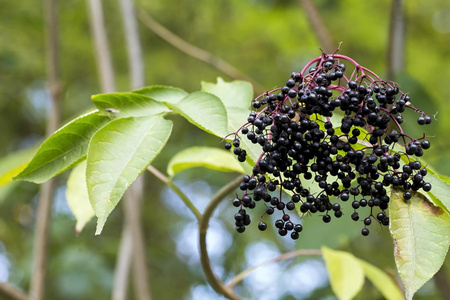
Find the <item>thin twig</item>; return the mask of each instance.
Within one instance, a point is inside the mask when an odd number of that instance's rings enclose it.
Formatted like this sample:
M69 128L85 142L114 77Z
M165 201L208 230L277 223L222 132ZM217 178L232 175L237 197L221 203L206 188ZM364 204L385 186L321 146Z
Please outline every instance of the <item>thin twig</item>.
M305 11L305 15L306 15L312 28L316 35L321 45L326 53L333 51L337 48L333 41L332 37L327 28L314 4L311 0L299 0L300 3Z
M45 298L46 275L46 269L49 233L49 225L51 217L51 207L54 190L57 180L53 178L41 185L36 217L36 229L34 238L33 261L33 269L30 287L30 299L35 300L40 300ZM47 121L47 125L46 134L47 136L57 130L60 124L61 116L62 88L60 81L59 49L58 28L58 17L56 0L44 0L45 7L46 33L46 57L48 82L52 104L50 114Z
M405 31L404 0L392 0L389 37L388 47L387 64L387 80L394 80L395 74L403 70L404 64L404 53Z
M130 228L130 232L132 236L132 253L129 252L133 260L133 277L135 285L135 294L137 299L142 300L151 300L150 282L145 249L144 235L142 229L141 208L144 196L144 173L130 187L124 196L125 227ZM131 89L138 89L144 85L144 65L142 55L141 47L132 0L119 0L120 3L125 35L130 73Z
M240 299L234 292L233 290L224 284L221 280L217 278L212 269L207 249L206 236L207 230L209 226L209 221L214 211L217 207L220 202L236 188L238 187L241 181L241 175L223 187L214 195L204 211L203 215L199 221L199 235L200 257L203 270L208 281L213 289L218 293L223 295L229 299L235 300Z
M233 288L237 283L241 281L253 271L261 267L272 263L281 261L293 258L299 256L312 256L310 255L318 256L323 255L321 251L317 249L306 249L304 250L298 250L286 253L279 256L273 259L266 261L254 266L247 269L238 274L232 279L228 285L229 288Z
M98 72L103 93L104 92L112 92L116 91L113 67L111 62L111 58L106 31L104 24L103 10L102 7L101 0L87 0L88 4L92 34L95 45L96 51L96 59Z
M190 200L168 177L161 173L161 172L151 165L146 169L154 175L160 180L168 186L177 194L192 213L193 213L197 220L200 220L202 217L202 215Z
M245 80L251 82L255 90L258 94L263 93L265 90L261 84L242 72L232 65L219 57L216 56L187 42L179 37L159 23L148 14L142 10L138 10L137 13L139 18L146 26L149 29L176 48L183 52L208 64L214 67L225 74L235 79Z
M29 298L27 294L22 291L11 285L6 283L0 282L0 293L1 299L20 300L29 300Z

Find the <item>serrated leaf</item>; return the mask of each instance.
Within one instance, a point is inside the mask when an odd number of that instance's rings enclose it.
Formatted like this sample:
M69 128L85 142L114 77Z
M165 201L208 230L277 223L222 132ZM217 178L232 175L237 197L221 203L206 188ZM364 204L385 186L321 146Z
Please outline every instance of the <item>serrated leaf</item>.
M96 112L91 112L73 120L61 128L44 141L26 168L18 175L14 179L30 181L36 183L41 183L67 170L80 161L85 158L89 141L93 134L111 120L106 116L100 115Z
M119 201L126 190L147 167L160 152L166 143L171 133L172 127L172 122L160 116L150 117L133 117L117 119L112 121L96 133L89 144L86 173L90 202L98 218L96 234L100 234L108 216Z
M371 264L363 260L358 259L363 269L366 276L384 297L385 299L390 300L403 300L404 296L399 288L395 283L393 279L384 272L378 268Z
M405 287L405 293L408 300L412 298L416 291L432 278L435 273L439 270L446 256L450 242L450 216L445 210L432 204L425 196L417 192L413 192L412 198L407 201L403 201L403 191L398 189L391 189L391 201L389 209L390 219L390 231L394 240L394 255L398 271Z
M220 149L209 147L190 147L179 152L174 156L173 156L168 165L167 170L168 176L173 176L177 173L188 168L199 167L204 167L225 172L234 172L243 173L245 172L240 163L236 161L234 156L230 152Z
M364 281L364 273L363 268L359 262L359 260L349 253L346 252L333 250L326 247L321 248L329 275L332 290L340 300L345 300L354 298L362 288Z
M184 98L176 104L170 105L171 108L185 118L191 123L203 130L222 138L228 134L227 117L227 112L222 102L217 96L203 92L194 92Z
M145 87L141 89L132 92L144 95L153 99L160 102L176 104L182 99L189 94L185 91L178 88L167 86L148 86L150 87Z
M226 82L220 77L217 78L217 83L201 82L201 90L215 95L221 99L225 107L235 107L245 109L249 109L251 102L253 98L253 89L252 85L248 82L244 81L238 81Z
M92 96L92 101L99 110L100 113L106 115L116 118L137 117L153 115L169 111L168 107L157 101L144 95L133 93L110 93L108 94L100 94Z
M78 235L87 223L95 216L93 209L89 201L89 197L86 180L86 159L74 167L71 172L69 176L67 181L66 198L69 206L76 220L76 225L75 229Z

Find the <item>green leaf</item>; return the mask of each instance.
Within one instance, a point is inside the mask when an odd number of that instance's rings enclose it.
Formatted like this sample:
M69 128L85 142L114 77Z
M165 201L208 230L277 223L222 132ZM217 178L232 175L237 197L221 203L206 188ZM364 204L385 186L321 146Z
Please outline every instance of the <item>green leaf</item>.
M227 112L223 104L219 98L211 94L203 92L194 92L184 98L176 104L170 105L171 108L185 118L191 123L203 130L222 138L228 134L227 119Z
M225 172L233 172L244 173L245 171L241 165L229 151L210 147L191 147L178 152L170 161L167 168L167 171L170 177L183 170L195 167L204 167Z
M110 121L110 118L100 115L96 112L91 112L73 120L63 127L51 135L48 139L44 141L31 161L25 169L18 175L14 179L30 181L36 183L41 183L67 170L80 161L85 157L90 139L94 133Z
M27 149L12 153L0 159L0 187L4 186L12 181L14 177L24 170L36 152L38 146L34 146Z
M431 196L431 200L437 205L447 210L447 214L450 210L450 178L443 175L438 174L428 166L426 168L428 172L424 180L432 185L432 190L426 193ZM423 163L422 161L422 165L426 165Z
M366 276L381 293L385 299L390 300L404 300L404 295L391 277L387 274L378 268L371 264L363 260L359 259L358 260L362 267Z
M245 109L249 109L251 102L253 98L253 89L252 85L248 82L244 81L238 81L226 82L220 77L217 78L217 83L201 82L201 90L215 95L221 99L225 107L235 107Z
M321 247L322 252L330 278L331 287L336 296L341 300L351 299L356 296L363 286L364 280L364 273L363 268L359 262L359 260L349 253L346 252L333 250L326 247Z
M189 94L185 91L178 88L167 86L148 86L150 87L145 87L141 89L132 92L144 95L153 99L160 102L176 104L182 99Z
M172 127L172 122L160 116L134 118L133 117L117 119L111 122L101 129L93 136L88 148L86 175L90 201L98 219L96 234L100 234L108 216L119 201L126 190L131 184L147 167L160 152L166 143L171 133Z
M100 94L92 96L92 100L101 114L107 115L116 118L136 117L154 115L170 111L165 105L158 102L157 101L146 96L135 93L110 93L108 94Z
M440 268L446 256L450 242L450 216L445 210L432 204L425 196L417 192L413 192L413 197L407 201L403 201L403 191L398 189L391 189L391 201L389 209L390 213L390 230L394 240L394 255L398 271L405 287L406 299L411 299L417 290L433 277L433 276Z
M67 181L66 197L70 208L76 219L76 225L75 229L77 234L79 234L87 223L95 216L93 209L89 201L89 197L86 180L86 159L74 167L71 172Z

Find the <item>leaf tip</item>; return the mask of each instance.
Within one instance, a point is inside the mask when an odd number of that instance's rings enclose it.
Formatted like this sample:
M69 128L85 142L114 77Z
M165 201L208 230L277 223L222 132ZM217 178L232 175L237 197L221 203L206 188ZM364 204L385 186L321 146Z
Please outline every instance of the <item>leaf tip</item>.
M97 223L97 225L95 235L100 235L103 229L104 225L106 221L106 218L100 218L99 216Z

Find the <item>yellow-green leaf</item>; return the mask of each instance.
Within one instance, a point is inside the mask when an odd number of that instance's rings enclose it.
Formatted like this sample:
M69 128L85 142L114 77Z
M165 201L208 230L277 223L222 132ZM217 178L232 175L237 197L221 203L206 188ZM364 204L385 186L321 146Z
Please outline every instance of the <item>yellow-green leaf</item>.
M38 147L34 146L27 149L12 153L0 159L0 187L4 186L12 181L14 177L24 170L29 163L34 154L35 154Z
M204 167L225 172L232 172L245 173L245 172L242 166L235 158L231 152L220 149L209 147L191 147L178 152L169 162L167 169L169 176L173 176L177 173L188 168L199 167Z
M341 300L349 300L356 296L363 286L364 280L364 271L358 259L349 253L342 251L333 250L326 247L321 248L328 272L332 289L336 296Z
M87 188L86 177L86 159L74 167L71 172L67 181L67 185L66 196L69 206L76 219L76 225L75 229L78 235L80 233L88 221L89 222L95 215L93 209L89 201L89 196Z
M394 255L398 271L405 287L405 293L408 300L412 298L416 291L432 278L442 265L447 253L450 242L450 216L443 208L433 205L423 194L414 191L412 198L407 201L403 200L403 190L395 189L391 189L390 220L390 230L394 240Z
M378 268L371 264L363 260L358 259L363 269L366 276L384 297L385 299L390 300L404 300L404 295L391 277L387 274Z

